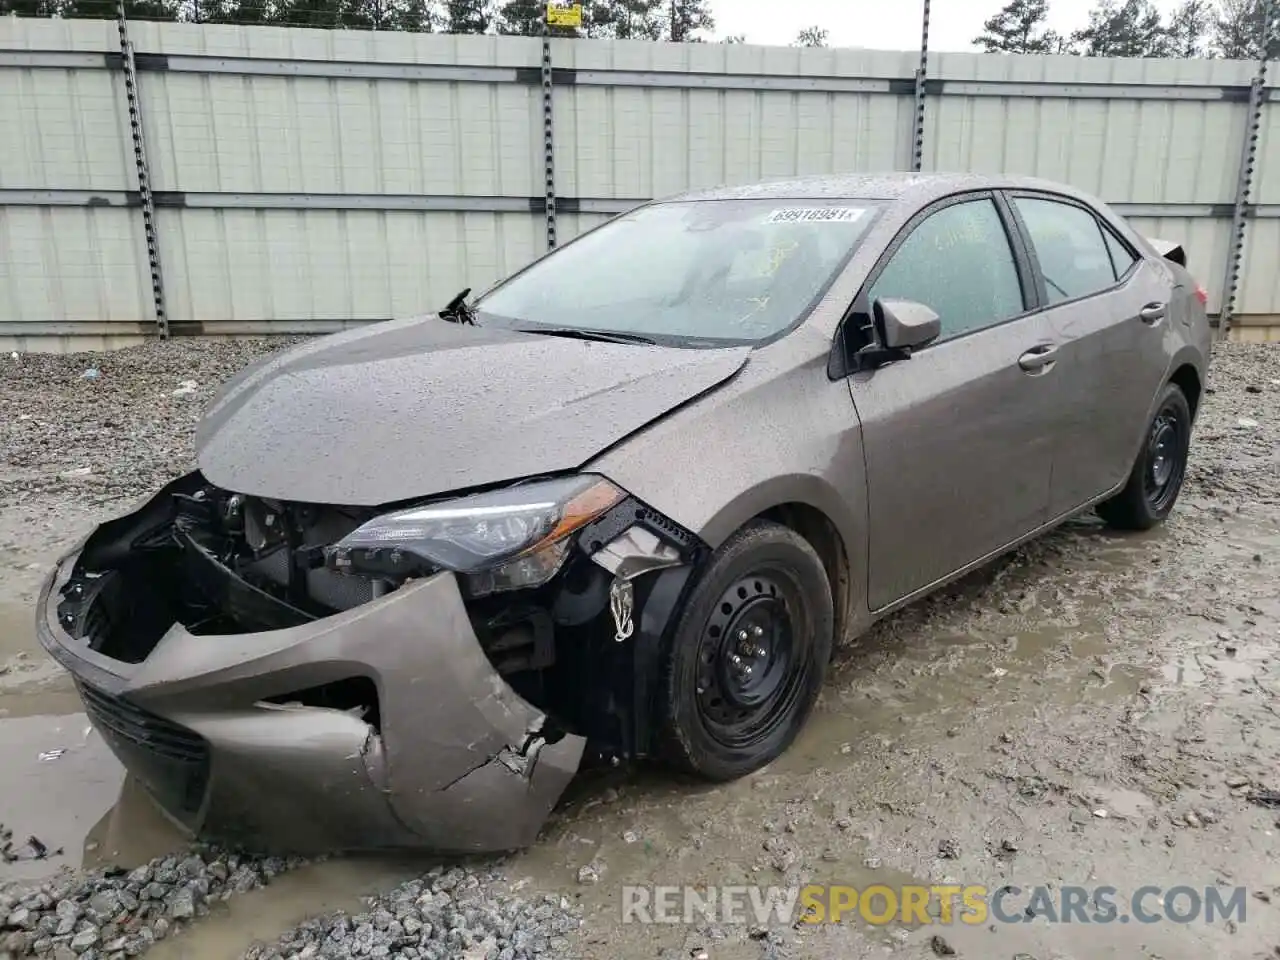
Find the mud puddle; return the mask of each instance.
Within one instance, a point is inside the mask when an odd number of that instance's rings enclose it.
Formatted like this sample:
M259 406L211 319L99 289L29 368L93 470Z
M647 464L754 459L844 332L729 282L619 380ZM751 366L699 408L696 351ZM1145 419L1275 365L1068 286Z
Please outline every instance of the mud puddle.
M11 862L0 862L0 880L46 877L63 868L91 867L112 862L135 864L180 845L182 839L171 829L141 790L126 783L123 769L88 720L68 675L39 648L34 629L34 606L31 602L0 602L0 767L4 772L5 789L0 804L0 821L11 833Z
M33 628L34 611L30 603L0 602L0 770L4 771L5 790L0 805L0 821L12 834L6 862L0 862L0 880L43 877L59 869L93 864L91 834L116 803L124 776L123 770L89 723L66 673L39 651Z
M21 859L0 864L0 879L46 876L62 866L79 867L84 863L85 845L89 835L114 804L123 779L123 770L82 713L58 716L38 715L0 719L0 769L4 770L5 788L0 820L13 833L11 853ZM36 857L42 846L48 850L48 857ZM28 837L34 837L37 843L27 844Z

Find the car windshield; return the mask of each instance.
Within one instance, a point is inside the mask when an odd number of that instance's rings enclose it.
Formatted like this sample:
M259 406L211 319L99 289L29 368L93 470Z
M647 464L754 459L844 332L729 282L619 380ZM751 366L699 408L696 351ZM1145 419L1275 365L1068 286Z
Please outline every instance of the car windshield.
M662 203L643 207L608 223L541 260L481 298L475 305L481 323L535 331L552 329L572 335L579 331L639 337L682 346L711 346L760 342L786 331L806 315L845 264L869 226L878 205L868 201L736 200Z

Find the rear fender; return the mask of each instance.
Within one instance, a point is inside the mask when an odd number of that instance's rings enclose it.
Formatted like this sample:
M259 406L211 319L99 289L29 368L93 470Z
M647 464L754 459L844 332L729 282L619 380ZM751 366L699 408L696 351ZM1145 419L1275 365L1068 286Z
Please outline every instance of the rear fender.
M1140 434L1134 438L1132 445L1132 454L1131 463L1136 462L1146 438L1150 423L1155 415L1162 394L1176 371L1187 365L1192 366L1200 379L1202 391L1205 385L1205 370L1201 355L1193 345L1187 345L1177 352L1167 369L1159 389L1151 400Z

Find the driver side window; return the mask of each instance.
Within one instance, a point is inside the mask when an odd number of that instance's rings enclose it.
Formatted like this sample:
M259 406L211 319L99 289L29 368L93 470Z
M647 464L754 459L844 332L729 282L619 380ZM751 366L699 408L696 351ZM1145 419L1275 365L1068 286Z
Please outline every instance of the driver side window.
M1014 256L1000 214L991 198L956 203L936 212L917 225L889 261L869 291L868 305L878 298L907 299L932 307L941 319L941 340L997 324L1024 313L1025 307Z

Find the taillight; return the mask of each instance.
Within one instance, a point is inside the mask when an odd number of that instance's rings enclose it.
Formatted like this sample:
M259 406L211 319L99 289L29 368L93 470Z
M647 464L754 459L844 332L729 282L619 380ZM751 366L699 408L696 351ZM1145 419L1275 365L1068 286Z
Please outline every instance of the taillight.
M1208 296L1206 289L1201 285L1197 283L1195 290L1195 296L1202 306L1207 306Z

